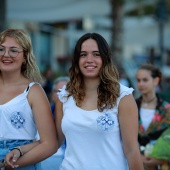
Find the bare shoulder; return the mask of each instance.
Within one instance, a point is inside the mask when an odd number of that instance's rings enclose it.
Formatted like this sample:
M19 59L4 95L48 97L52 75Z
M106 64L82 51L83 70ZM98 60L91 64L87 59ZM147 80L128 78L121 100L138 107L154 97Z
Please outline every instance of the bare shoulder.
M34 84L30 89L28 96L28 99L31 104L33 102L31 101L36 101L41 99L41 100L45 99L46 101L47 97L44 90L40 84Z
M126 104L127 103L128 104L130 102L135 102L135 100L132 94L128 94L130 95L126 95L123 97L122 98L120 101L120 106L122 103Z
M137 109L136 101L135 100L132 94L130 94L125 96L120 100L119 107L118 106L119 110L124 110L128 109L132 108L130 109L134 108Z
M40 92L44 91L41 85L37 83L36 83L32 85L30 89L30 92L37 92L42 91Z

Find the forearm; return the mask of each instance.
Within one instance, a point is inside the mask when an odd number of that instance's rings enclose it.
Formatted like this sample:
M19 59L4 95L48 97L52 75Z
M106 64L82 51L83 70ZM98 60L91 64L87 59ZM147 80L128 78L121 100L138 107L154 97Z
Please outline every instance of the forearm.
M20 166L22 166L20 167L25 166L38 163L39 162L40 162L53 154L57 151L57 146L55 145L54 144L52 148L51 145L53 144L49 143L41 143L35 146L29 151L25 152L25 153L22 157L21 156L15 164Z
M24 154L28 152L38 145L39 143L40 145L40 141L34 141L34 142L26 145L20 146L22 153Z
M134 149L134 150L131 151L126 154L126 157L128 161L129 167L130 170L144 170L144 169L141 157L139 151Z

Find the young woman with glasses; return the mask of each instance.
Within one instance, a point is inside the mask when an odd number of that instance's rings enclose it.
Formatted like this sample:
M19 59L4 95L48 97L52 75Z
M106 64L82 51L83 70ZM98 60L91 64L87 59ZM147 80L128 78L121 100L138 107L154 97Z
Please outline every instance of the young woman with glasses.
M35 61L30 38L27 33L22 30L18 29L8 29L0 33L0 103L0 162L1 160L0 167L6 166L19 169L20 170L30 170L41 169L39 162L56 152L57 146L55 127L51 114L50 107L48 100L40 84L38 83L41 79L40 73ZM36 142L33 142L37 132L37 128L40 135L40 140Z

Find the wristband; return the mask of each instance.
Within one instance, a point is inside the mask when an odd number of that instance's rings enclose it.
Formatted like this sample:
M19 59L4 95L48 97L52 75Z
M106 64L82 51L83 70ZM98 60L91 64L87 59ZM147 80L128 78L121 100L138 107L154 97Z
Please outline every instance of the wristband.
M15 149L17 149L20 153L20 157L24 155L24 154L21 149L21 147L14 147L11 151Z
M3 165L4 168L6 164L5 161L5 159L4 159L0 161L0 163L4 164Z

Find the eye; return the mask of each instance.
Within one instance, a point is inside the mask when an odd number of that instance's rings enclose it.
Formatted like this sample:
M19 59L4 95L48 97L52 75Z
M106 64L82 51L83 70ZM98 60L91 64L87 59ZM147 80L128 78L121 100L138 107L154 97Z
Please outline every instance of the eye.
M80 53L80 57L86 57L88 55L85 53Z
M100 53L93 53L93 56L96 57L100 57Z
M140 83L140 79L137 79L137 82Z
M6 50L2 47L0 47L0 52L4 52Z
M18 50L14 49L11 49L10 52L13 53L18 53Z

